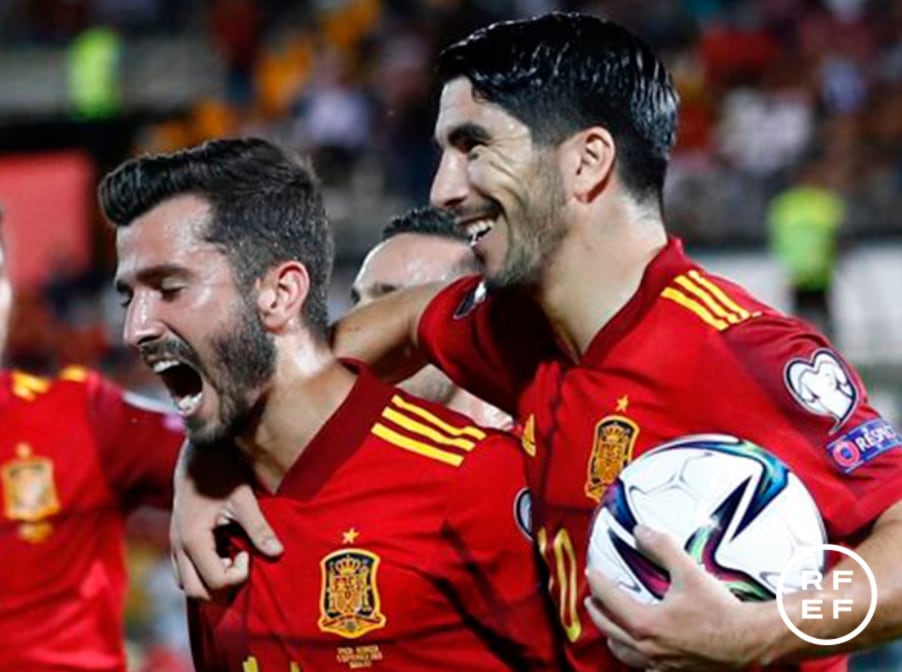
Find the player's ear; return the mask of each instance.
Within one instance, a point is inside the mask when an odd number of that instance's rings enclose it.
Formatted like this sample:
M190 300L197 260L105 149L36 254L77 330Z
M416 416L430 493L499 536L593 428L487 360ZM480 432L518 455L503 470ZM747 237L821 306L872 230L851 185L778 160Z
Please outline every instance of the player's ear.
M290 321L299 316L310 289L310 278L306 267L300 261L288 261L270 269L263 277L257 280L257 308L262 322L270 331L279 331Z
M569 178L570 186L569 190L578 201L586 203L591 202L604 190L613 174L616 153L613 138L609 131L603 127L593 126L577 133L563 142L564 174Z

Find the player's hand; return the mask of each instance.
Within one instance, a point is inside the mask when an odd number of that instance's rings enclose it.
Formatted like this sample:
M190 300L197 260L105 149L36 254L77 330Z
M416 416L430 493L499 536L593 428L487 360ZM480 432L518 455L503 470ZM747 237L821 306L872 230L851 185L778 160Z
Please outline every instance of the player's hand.
M237 461L230 459L228 451L200 451L186 442L180 454L174 477L175 494L170 529L171 559L177 582L190 598L211 599L214 593L243 583L248 578L249 556L245 551L232 558L223 558L217 552L214 532L216 527L234 522L241 526L256 549L267 556L275 557L282 553L282 545L260 511L255 495Z
M656 670L701 670L742 668L754 663L756 649L764 644L752 641L757 633L752 623L760 605L742 603L715 578L706 573L679 545L673 536L638 525L635 534L639 548L670 573L671 587L660 604L646 605L637 601L598 572L591 569L587 575L593 596L586 599L586 607L593 621L608 638L608 645L613 654L624 663L633 667Z

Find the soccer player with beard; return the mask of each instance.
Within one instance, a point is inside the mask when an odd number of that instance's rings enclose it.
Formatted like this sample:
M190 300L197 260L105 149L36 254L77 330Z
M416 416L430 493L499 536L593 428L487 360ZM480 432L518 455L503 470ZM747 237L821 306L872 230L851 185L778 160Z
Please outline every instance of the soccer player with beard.
M437 282L446 283L453 279L477 273L479 269L478 263L465 238L455 228L454 221L444 210L428 207L414 208L393 220L382 231L382 241L367 254L352 285L351 300L354 305L364 305L402 288ZM427 365L412 377L399 383L400 388L415 396L444 405L473 419L479 426L509 430L512 426L511 417L457 386L436 367Z
M361 365L336 359L327 341L326 294L334 249L319 190L310 173L296 158L264 140L219 140L174 154L146 157L125 163L101 182L100 201L107 218L116 225L117 263L116 286L126 305L124 336L170 389L203 463L210 466L240 458L250 469L264 511L288 545L278 560L255 559L248 583L218 603L190 603L192 646L199 670L321 670L372 667L396 670L558 670L559 649L544 597L538 590L537 562L523 521L516 515L526 494L519 445L505 435L476 427L468 418L382 383ZM225 529L219 540L248 566L247 542Z
M552 575L550 586L567 639L569 659L578 669L615 669L620 661L640 668L743 667L824 655L824 649L796 637L784 624L774 602L740 603L665 535L638 526L638 542L672 574L675 583L660 605L640 605L599 576L592 577L594 600L583 572L587 531L595 507L624 464L656 445L687 434L721 432L751 440L782 457L813 493L832 541L853 545L875 573L881 597L869 629L833 651L869 646L902 633L902 572L896 556L902 544L902 444L895 429L870 406L860 378L821 334L759 302L735 284L710 274L686 256L679 241L667 235L660 196L676 132L677 100L668 74L651 50L623 28L587 15L553 14L529 20L495 24L446 49L438 59L443 87L435 135L443 153L432 187L432 203L451 210L484 264L483 277L460 280L447 287L400 291L352 312L338 326L336 348L404 376L427 357L461 386L516 416L530 440L527 462L537 541ZM805 632L826 640L846 635L866 616L871 588L859 569L852 583L813 597L850 600L855 608L838 618L803 622L801 604L810 594L787 597L787 610ZM242 578L201 554L218 506L197 499L174 519L178 549L190 552L209 585L223 585ZM241 488L226 500L260 543L270 538ZM183 520L199 516L209 531L196 538ZM843 670L843 660L825 659L804 666ZM837 567L855 569L850 560Z
M124 672L126 665L124 646L124 608L127 580L124 554L125 516L141 504L168 508L172 498L172 474L184 431L179 417L162 412L91 371L69 366L52 379L15 370L0 370L0 612L0 670ZM12 292L3 242L0 236L0 354L2 358L12 307Z

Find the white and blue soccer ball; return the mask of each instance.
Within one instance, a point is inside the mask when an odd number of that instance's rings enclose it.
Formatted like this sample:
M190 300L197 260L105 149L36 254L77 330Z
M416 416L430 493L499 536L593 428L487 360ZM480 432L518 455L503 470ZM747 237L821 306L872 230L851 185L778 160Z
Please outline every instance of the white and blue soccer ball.
M593 521L588 550L588 563L644 604L661 601L670 584L668 573L637 550L633 530L637 522L674 535L685 550L708 572L717 577L742 601L758 601L776 598L780 574L791 564L784 581L784 593L802 588L805 572L823 572L825 557L819 547L827 541L819 510L804 484L774 455L750 442L727 435L708 434L684 437L649 451L625 467L614 484L609 486ZM815 549L808 553L798 554L805 548Z

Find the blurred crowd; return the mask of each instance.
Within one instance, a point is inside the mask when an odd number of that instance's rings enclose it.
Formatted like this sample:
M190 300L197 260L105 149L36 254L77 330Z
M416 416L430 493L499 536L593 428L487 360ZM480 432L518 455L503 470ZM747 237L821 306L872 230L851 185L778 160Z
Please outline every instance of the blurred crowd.
M92 75L84 75L80 112L93 123L127 116L117 96L117 64L131 40L180 35L202 41L218 54L222 67L216 95L202 95L185 107L130 117L125 152L167 151L223 135L252 134L274 138L311 154L331 197L332 214L346 212L345 203L362 197L391 203L395 212L426 201L437 152L431 141L436 99L431 70L438 49L486 22L558 9L586 11L618 21L645 37L669 65L681 97L680 137L669 175L665 204L669 226L695 247L769 246L789 270L800 304L827 291L836 255L853 238L902 236L902 72L902 3L898 0L443 0L207 0L0 0L0 51L69 46ZM119 309L109 283L112 260L108 234L99 221L90 223L96 237L94 266L71 274L61 267L46 285L21 293L9 347L14 363L40 372L74 361L101 369L132 389L158 395L155 381L118 346ZM134 641L166 643L160 648L142 649L146 670L179 669L181 621L164 615L180 613L181 599L170 588L164 564L148 561L166 541L158 523L139 524L133 570L148 577L131 604ZM358 221L346 231L376 234L386 220ZM350 268L359 263L339 236L339 262ZM99 171L126 157L101 152L96 158ZM797 231L798 212L811 213L809 230ZM799 259L799 248L821 250L818 260Z
M436 98L431 78L433 55L450 41L489 21L554 9L590 11L625 24L652 43L672 70L682 101L679 139L666 190L666 211L670 228L696 247L772 246L805 299L807 290L823 291L844 241L902 234L897 217L902 201L902 2L895 0L598 0L321 0L304 4L282 0L211 0L203 3L166 0L1 0L0 37L4 49L76 43L105 30L122 42L176 34L195 36L217 51L223 66L217 95L199 97L186 108L138 118L124 144L113 152L115 134L102 126L98 171L124 158L116 153L171 150L217 136L253 133L277 139L311 154L331 197L332 216L340 221L355 200L392 204L394 211L426 201L436 154L431 138ZM30 326L57 319L76 330L74 338L24 325L12 347L23 360L39 365L48 354L83 361L99 352L116 364L116 326L96 314L116 305L102 297L112 260L102 225L97 222L96 267L74 277L63 270L25 308ZM81 111L108 118L126 114L100 81L106 40L80 53L91 72ZM385 221L357 221L339 230L339 263L355 267L361 246L350 244L355 237L374 235ZM816 213L807 231L793 228L799 212ZM800 259L799 248L820 250L818 260Z

